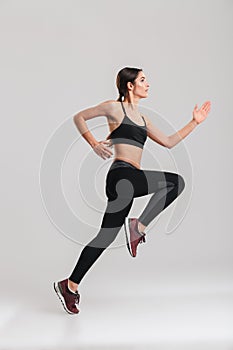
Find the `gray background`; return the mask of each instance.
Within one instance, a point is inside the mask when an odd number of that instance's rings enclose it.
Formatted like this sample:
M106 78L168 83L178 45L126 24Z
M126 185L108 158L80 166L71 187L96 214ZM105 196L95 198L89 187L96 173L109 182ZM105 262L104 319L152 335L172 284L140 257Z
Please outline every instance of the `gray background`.
M47 348L51 347L73 349L77 343L84 348L110 348L108 335L113 347L137 349L133 342L145 344L142 334L146 334L150 348L172 349L181 341L187 341L189 350L199 341L197 349L232 347L232 225L230 220L232 213L232 88L233 74L232 25L233 1L147 1L22 1L0 1L1 77L1 211L2 215L1 244L1 349L25 348ZM65 122L68 126L67 137L79 137L71 117L80 110L118 96L115 81L116 73L125 66L142 67L150 83L149 97L141 104L155 112L153 121L156 126L162 125L155 115L161 116L178 131L192 119L192 111L196 103L200 106L207 100L211 101L212 109L206 121L200 125L176 148L177 152L185 147L190 156L193 175L186 175L188 192L193 184L191 203L182 221L172 234L166 235L165 226L173 207L163 213L157 223L148 232L148 243L140 246L137 258L133 259L122 244L106 251L87 274L80 285L84 310L77 320L62 313L52 289L53 280L62 280L70 274L82 249L81 245L66 237L50 220L42 202L39 180L41 161L45 149L55 130ZM99 167L105 162L108 166L102 169L105 174L110 163L92 153L89 145L83 140L72 149L72 155L65 167L65 187L72 198L78 163L72 163L76 154L89 155L86 161ZM83 245L97 233L105 203L103 178L92 197L98 198L89 226L84 224ZM155 169L148 154L153 151L153 157L161 162L169 153L159 145L148 141L142 163L142 167ZM92 133L102 139L108 134L105 117L87 122L90 127L105 123L102 129ZM131 214L138 214L149 197L137 201ZM180 299L171 303L169 316L161 306L170 305L167 297ZM171 171L175 170L169 157L161 166ZM135 334L130 333L132 323L123 323L131 318L135 325ZM176 203L188 202L184 193ZM69 343L69 331L73 336L73 344ZM179 172L187 174L184 165ZM165 124L163 131L170 132ZM122 230L118 239L124 238ZM149 299L148 310L144 305ZM208 341L203 348L201 341ZM154 331L159 329L157 339Z

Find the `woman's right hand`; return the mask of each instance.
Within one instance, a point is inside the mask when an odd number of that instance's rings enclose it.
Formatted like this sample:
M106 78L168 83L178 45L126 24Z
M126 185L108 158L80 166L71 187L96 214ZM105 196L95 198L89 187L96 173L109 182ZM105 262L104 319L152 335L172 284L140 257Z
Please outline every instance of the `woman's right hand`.
M104 159L109 158L113 155L112 151L108 148L112 146L111 140L105 140L103 141L99 141L93 148L94 152L98 155Z

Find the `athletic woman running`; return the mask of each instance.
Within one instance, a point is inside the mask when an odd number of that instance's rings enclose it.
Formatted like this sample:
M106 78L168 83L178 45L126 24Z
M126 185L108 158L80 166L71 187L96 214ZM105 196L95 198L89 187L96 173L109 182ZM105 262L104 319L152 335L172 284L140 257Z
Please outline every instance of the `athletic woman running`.
M182 176L176 173L153 170L141 170L140 165L144 144L148 137L162 146L170 149L183 139L199 124L205 120L210 110L210 101L205 102L199 110L196 104L194 108L192 120L175 134L168 136L158 129L145 114L141 115L139 111L139 100L148 96L149 83L142 69L125 67L117 75L116 82L119 93L117 101L109 100L87 109L81 111L74 116L74 121L77 128L96 154L105 160L113 154L110 148L114 145L115 157L107 173L105 190L108 200L100 229L96 236L84 247L70 277L58 282L54 282L54 288L66 311L71 314L79 314L80 295L78 291L78 286L84 276L97 259L114 240L123 225L125 230L127 246L131 256L136 257L137 247L139 243L145 242L145 229L154 218L174 201L181 193L186 185ZM110 133L105 141L97 141L88 129L86 121L98 116L106 116L109 125ZM133 198L153 194L139 218L131 218L127 217L133 203Z

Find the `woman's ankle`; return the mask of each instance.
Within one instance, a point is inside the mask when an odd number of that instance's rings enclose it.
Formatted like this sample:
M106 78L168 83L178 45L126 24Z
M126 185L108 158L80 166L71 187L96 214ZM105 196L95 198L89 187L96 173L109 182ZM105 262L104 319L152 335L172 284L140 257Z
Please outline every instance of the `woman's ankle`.
M68 279L68 285L69 289L70 289L74 292L76 292L78 289L78 284L73 282Z
M146 233L144 231L146 227L147 226L143 225L139 220L138 225L138 229L140 233Z

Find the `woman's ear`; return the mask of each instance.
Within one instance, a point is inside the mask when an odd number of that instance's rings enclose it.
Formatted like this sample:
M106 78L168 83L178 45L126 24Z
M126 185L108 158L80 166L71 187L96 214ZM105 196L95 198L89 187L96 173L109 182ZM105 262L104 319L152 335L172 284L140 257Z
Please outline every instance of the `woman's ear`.
M127 82L127 88L130 90L132 90L133 86L134 85L130 82Z

